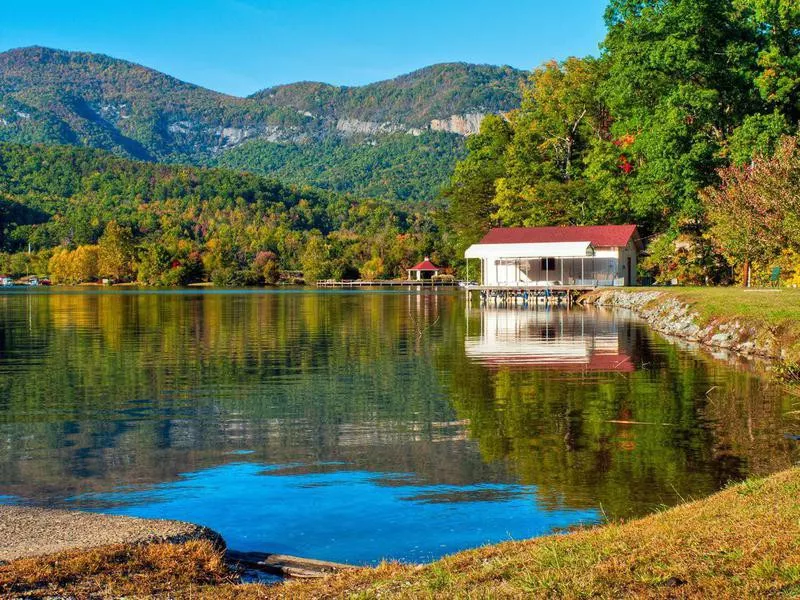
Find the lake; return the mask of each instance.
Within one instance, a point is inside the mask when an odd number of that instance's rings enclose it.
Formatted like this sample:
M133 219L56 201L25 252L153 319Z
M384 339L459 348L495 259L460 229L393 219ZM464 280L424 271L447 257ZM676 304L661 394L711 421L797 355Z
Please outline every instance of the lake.
M628 314L601 310L470 307L459 292L424 293L287 290L126 291L51 289L0 292L0 501L195 521L219 531L232 549L275 552L360 564L374 564L385 558L421 563L466 548L644 514L719 490L730 482L787 468L800 459L798 398L746 371L660 337Z

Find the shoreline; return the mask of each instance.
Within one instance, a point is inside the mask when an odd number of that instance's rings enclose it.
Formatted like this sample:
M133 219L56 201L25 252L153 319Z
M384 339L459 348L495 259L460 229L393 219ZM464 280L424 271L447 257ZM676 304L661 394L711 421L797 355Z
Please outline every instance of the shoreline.
M800 468L794 467L764 478L753 478L728 487L713 495L627 522L615 522L571 532L497 544L460 552L426 565L384 563L377 567L344 569L321 578L288 580L272 585L241 582L241 571L232 569L223 552L206 539L177 543L121 544L20 559L0 565L0 595L16 597L131 597L278 598L307 599L349 597L436 598L469 597L594 597L607 598L630 597L670 598L677 597L756 597L794 595L800 590Z
M226 597L313 597L341 595L376 593L410 598L417 594L440 596L487 593L495 588L485 588L479 575L496 566L500 570L491 576L505 595L547 595L559 589L563 593L583 587L583 577L593 577L588 594L609 595L647 594L657 596L675 593L732 593L732 589L712 587L720 583L712 576L693 573L693 562L706 560L706 548L690 548L695 554L675 568L663 555L658 559L669 566L648 575L650 583L621 568L616 571L587 572L600 567L590 558L570 572L553 575L559 569L541 567L543 548L565 549L564 563L582 552L583 545L597 545L597 552L623 565L630 558L619 553L617 539L621 536L631 540L627 551L635 554L652 550L642 533L653 529L680 549L698 534L697 526L709 531L704 543L715 544L715 531L724 539L732 518L748 519L751 515L737 503L753 489L764 490L763 509L800 493L800 469L795 467L761 479L749 480L705 498L623 524L611 523L564 535L554 535L464 551L423 566L391 564L373 568L354 568L255 552L248 560L257 570L304 578L326 576L322 583L287 582L272 587L240 583L241 567L248 567L243 553L225 553L225 543L219 535L201 526L173 521L160 521L198 530L198 535L152 533L136 539L110 539L105 534L118 530L115 524L104 519L124 519L141 524L147 520L73 511L0 506L0 538L22 543L15 534L6 534L5 508L32 512L28 519L20 519L21 527L40 527L39 518L50 519L63 512L65 519L88 515L104 533L92 544L70 544L54 548L31 542L41 550L33 554L4 555L0 541L0 596L7 592L4 576L24 568L55 569L53 565L91 560L98 565L122 560L135 564L143 553L157 552L196 566L192 580L185 585L210 585L213 598L223 585ZM628 309L657 332L714 349L729 351L750 359L762 359L769 365L788 364L800 344L795 330L769 320L760 311L756 316L739 313L732 304L726 312L704 313L702 302L707 298L707 290L642 288L601 290L581 296L580 304ZM800 560L797 566L788 565L786 578L773 568L764 587L755 586L753 594L773 593L783 577L800 592ZM799 505L786 508L775 519L788 519L789 526L775 536L793 535L800 558L800 513ZM764 538L772 540L773 532L754 522L737 534L745 543L757 545ZM762 568L748 554L745 571L733 570L733 574L747 578L751 569ZM62 526L38 536L49 542L64 534ZM222 562L206 579L203 570L215 556ZM745 294L759 294L735 289L715 290L718 296ZM696 517L695 508L714 506L705 516ZM164 573L170 591L178 585ZM676 538L672 530L678 523L684 528ZM721 572L730 565L724 561L714 567ZM770 559L783 570L779 555ZM74 574L62 579L67 582L81 578ZM91 527L80 527L80 534L91 533ZM524 571L528 579L521 582L519 574ZM499 568L509 562L514 568ZM155 575L152 585L161 585ZM303 572L307 564L313 569Z
M617 290L599 290L585 294L577 302L584 305L627 309L643 320L654 330L667 336L698 344L711 349L728 351L748 359L764 359L772 370L791 369L800 362L800 331L794 331L784 323L772 322L767 316L742 314L733 307L726 315L719 311L712 315L703 315L700 309L703 301L704 289L677 289L629 288ZM781 290L745 290L733 288L712 288L718 293L722 289L732 296L736 294L785 293Z
M73 550L83 550L115 544L139 544L162 543L182 544L194 540L203 540L211 543L213 547L225 550L226 545L221 535L207 527L182 521L158 519L149 519L83 511L13 505L0 505L0 562L8 562L23 558L29 558Z

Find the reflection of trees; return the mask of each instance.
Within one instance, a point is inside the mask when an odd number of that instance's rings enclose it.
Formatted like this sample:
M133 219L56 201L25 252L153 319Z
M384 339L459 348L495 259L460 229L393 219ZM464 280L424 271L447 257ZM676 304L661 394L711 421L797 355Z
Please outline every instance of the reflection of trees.
M442 353L449 361L452 356L462 357L448 368L449 392L459 418L470 420L469 430L487 461L504 461L511 464L523 483L538 485L541 499L552 506L586 507L601 504L609 516L640 514L660 503L672 504L681 499L711 493L730 480L751 472L763 473L790 466L793 449L781 430L782 400L780 389L746 373L733 371L726 366L680 352L664 342L652 339L643 328L628 323L619 330L637 365L646 365L633 373L568 373L549 370L488 369L449 349ZM448 324L448 328L459 326L458 319Z
M276 462L327 460L358 460L363 467L411 470L453 483L495 476L458 439L460 434L430 424L450 421L454 416L439 383L430 353L442 328L430 327L440 312L453 310L458 298L445 296L314 294L289 292L273 294L48 294L0 298L0 314L10 317L0 324L0 352L9 366L14 355L21 358L0 377L0 434L11 442L0 448L0 475L7 491L35 493L135 481L157 481L222 460L225 452L237 448L256 449L258 458Z
M364 470L414 472L431 481L453 484L505 480L510 469L525 483L537 484L542 499L554 506L589 507L600 503L611 516L651 510L654 504L704 494L749 471L765 473L790 464L793 451L780 426L785 401L776 388L717 363L678 352L637 326L620 326L620 346L642 370L620 374L488 369L464 357L466 322L462 300L454 295L284 293L199 294L111 293L0 295L0 492L51 497L119 484L170 480L178 474L240 458L226 454L239 447L255 450L254 459L277 463L348 460ZM441 424L469 418L469 434L478 444L480 455L463 438L463 426ZM474 312L468 313L470 333L481 329ZM609 421L640 421L659 425L625 425Z

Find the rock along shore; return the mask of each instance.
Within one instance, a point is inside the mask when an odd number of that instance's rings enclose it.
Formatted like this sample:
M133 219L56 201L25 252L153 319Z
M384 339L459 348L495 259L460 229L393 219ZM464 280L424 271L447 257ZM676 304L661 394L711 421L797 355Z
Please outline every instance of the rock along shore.
M653 290L634 291L609 289L587 293L578 300L581 304L618 307L628 309L643 319L655 330L666 335L683 339L713 348L724 349L746 356L753 356L782 361L787 359L786 351L775 332L765 325L748 322L739 318L730 319L716 318L707 323L703 323L698 313L687 303L682 301L673 293L667 291Z
M68 550L83 549L119 544L141 544L158 542L181 543L197 539L206 539L221 548L225 547L222 537L206 527L179 521L146 519L86 512L42 508L0 505L0 561L11 561L19 558L46 555Z

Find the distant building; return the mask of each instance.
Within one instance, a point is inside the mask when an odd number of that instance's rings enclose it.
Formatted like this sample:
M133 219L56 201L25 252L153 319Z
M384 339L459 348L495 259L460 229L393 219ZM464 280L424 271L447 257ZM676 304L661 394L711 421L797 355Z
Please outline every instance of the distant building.
M408 270L408 280L427 280L439 274L442 268L436 266L430 261L429 257L425 257L424 261L421 262Z
M593 286L635 285L638 257L643 247L635 225L609 225L603 226L538 227L530 228L494 228L477 244L472 245L465 253L468 265L470 259L481 260L482 286L518 285L523 286L543 286L558 285Z

